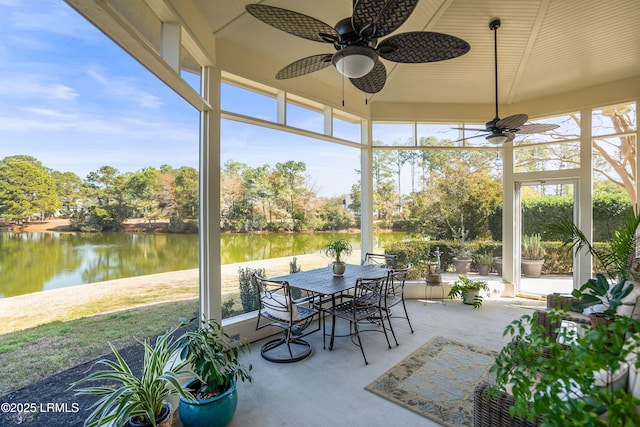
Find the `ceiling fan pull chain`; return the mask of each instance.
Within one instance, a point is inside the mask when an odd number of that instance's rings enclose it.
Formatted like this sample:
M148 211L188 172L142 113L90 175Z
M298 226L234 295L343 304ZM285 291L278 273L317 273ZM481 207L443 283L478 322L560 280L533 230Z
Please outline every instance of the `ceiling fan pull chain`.
M345 105L344 94L344 81L345 77L342 73L341 83L342 89L342 107L346 106Z

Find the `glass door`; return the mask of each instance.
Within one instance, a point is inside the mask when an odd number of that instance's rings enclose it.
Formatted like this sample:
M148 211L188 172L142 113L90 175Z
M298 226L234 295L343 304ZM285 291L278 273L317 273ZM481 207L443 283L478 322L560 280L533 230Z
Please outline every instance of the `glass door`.
M543 297L551 293L570 293L573 288L573 258L571 254L565 254L565 249L558 251L560 236L554 236L547 226L561 218L565 218L575 221L576 203L576 181L541 181L521 182L517 183L516 188L519 211L519 225L517 229L519 234L516 239L520 247L520 259L516 261L516 272L518 267L520 273L516 275L516 294L521 296L534 297Z

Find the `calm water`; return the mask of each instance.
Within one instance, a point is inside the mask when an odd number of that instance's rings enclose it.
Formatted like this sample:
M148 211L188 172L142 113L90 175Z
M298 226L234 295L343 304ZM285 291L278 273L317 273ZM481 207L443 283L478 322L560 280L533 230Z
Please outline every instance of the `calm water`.
M15 296L45 290L134 276L196 268L198 267L198 236L175 234L86 233L24 233L0 232L0 298ZM329 240L340 237L346 239L356 248L360 248L360 234L324 233L317 234L224 234L221 238L223 264L298 255L317 252ZM387 243L397 241L406 237L405 233L382 233L375 236L374 246L383 246Z

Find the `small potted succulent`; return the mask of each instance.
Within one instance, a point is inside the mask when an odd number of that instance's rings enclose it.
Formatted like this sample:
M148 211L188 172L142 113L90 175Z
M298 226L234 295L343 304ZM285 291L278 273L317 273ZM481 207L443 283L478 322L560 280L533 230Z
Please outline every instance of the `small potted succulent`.
M330 258L334 259L332 266L333 276L343 276L346 269L346 264L343 259L343 256L347 257L352 254L353 249L350 243L342 239L336 239L338 240L333 240L321 248L321 252Z
M463 303L472 305L474 309L481 307L483 302L483 296L480 291L485 291L487 297L490 297L490 290L487 283L483 281L469 279L466 275L458 275L459 279L452 284L448 295L451 299L459 297L463 300Z

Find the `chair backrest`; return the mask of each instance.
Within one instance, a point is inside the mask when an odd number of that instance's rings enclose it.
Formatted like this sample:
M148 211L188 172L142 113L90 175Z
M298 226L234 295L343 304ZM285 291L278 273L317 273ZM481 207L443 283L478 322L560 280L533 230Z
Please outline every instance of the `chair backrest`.
M390 254L386 254L366 253L363 262L369 264L377 264L383 266L387 268L395 268L397 264L397 255Z
M388 275L388 280L385 293L388 295L402 296L403 294L406 279L409 271L413 264L409 264L407 267L400 269L393 269L389 270Z
M383 275L383 276L371 278L361 278L357 279L354 291L356 298L353 299L353 303L359 307L366 306L378 306L383 298L388 278L388 274Z
M299 315L296 304L292 300L289 283L285 281L277 281L269 280L253 272L253 274L258 285L260 304L260 315L266 315L273 318L291 323L299 319Z

